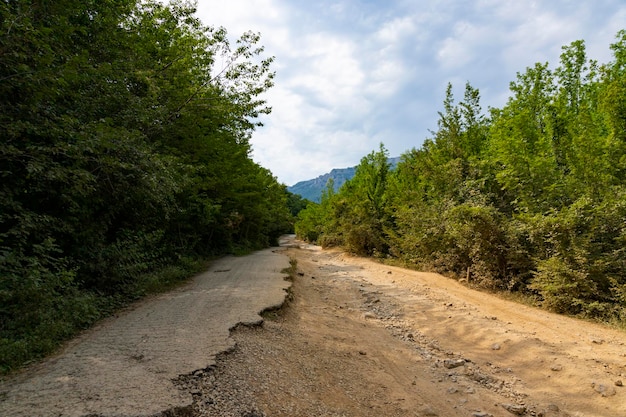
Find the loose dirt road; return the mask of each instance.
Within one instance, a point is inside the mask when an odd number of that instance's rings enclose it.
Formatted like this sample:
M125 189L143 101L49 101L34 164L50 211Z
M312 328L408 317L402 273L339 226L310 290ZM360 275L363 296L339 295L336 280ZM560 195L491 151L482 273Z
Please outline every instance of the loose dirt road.
M229 330L240 323L259 323L262 318L258 315L263 309L283 304L289 284L281 271L289 266L289 259L274 248L243 257L227 257L215 262L207 272L196 277L187 285L175 291L140 303L118 317L107 320L75 340L56 356L8 380L0 382L0 417L69 416L124 416L183 415L192 403L192 393L177 388L177 380L200 369L204 369L214 364L215 355L233 347L234 342L229 336Z
M447 416L484 417L491 416L626 417L626 390L620 382L626 382L626 334L603 326L552 314L472 290L439 275L404 270L294 241L285 253L298 261L298 273L292 288L294 298L280 314L268 315L262 327L240 328L233 334L238 348L219 357L216 366L204 373L181 381L182 387L195 393L193 416L281 417L308 416Z
M281 254L261 252L285 261L288 256L297 260L298 268L288 305L278 312L266 312L263 325L238 326L228 340L227 334L192 336L210 327L217 316L204 306L183 320L173 318L175 331L132 324L126 315L103 325L103 330L91 332L57 358L35 370L34 375L53 373L45 378L54 385L32 385L32 377L21 384L1 384L0 393L10 387L0 407L0 415L131 416L194 417L200 416L239 417L389 416L492 417L520 415L554 417L626 417L626 366L626 334L603 326L559 316L474 291L439 275L409 271L305 244L291 239L284 240ZM224 307L243 302L258 312L261 304L252 305L265 284L281 293L286 284L280 279L260 280L261 287L249 287L251 281L240 277L246 284L234 285L227 276L235 267L228 259L213 266L206 280L220 280L220 285L200 288L195 280L191 292L218 293ZM152 307L137 316L177 317L190 296L183 290L163 297L173 304L164 311ZM114 329L129 326L136 334L121 347L107 342ZM108 343L107 349L118 353L97 359L76 349L85 342L94 351L99 343ZM265 264L261 254L246 258L248 273L256 268L276 274L275 263ZM171 350L167 360L156 360L158 347L182 336L188 341ZM230 316L230 322L258 323L254 314L241 316L224 308L220 314ZM122 408L104 410L98 407L104 396L117 396ZM161 380L145 389L139 376L146 373ZM54 398L53 409L44 411L36 406L41 398ZM71 363L73 355L82 357L75 369L60 370L60 364ZM210 352L230 346L234 341L236 346L213 361ZM143 339L154 337L159 340L149 349L142 349ZM65 385L79 391L75 394L54 394ZM22 406L41 413L12 413ZM80 375L88 375L86 387L78 384ZM190 360L198 351L203 360ZM181 366L171 366L169 362L183 361Z

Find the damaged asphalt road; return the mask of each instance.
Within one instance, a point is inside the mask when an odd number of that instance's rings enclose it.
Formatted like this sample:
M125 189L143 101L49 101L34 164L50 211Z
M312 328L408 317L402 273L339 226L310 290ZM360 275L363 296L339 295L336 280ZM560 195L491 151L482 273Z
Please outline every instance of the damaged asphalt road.
M262 321L259 312L282 305L290 285L283 270L289 266L289 258L274 248L261 251L242 257L227 257L214 262L209 270L195 277L186 285L176 290L138 303L115 317L106 320L69 343L56 355L0 382L0 415L17 417L52 416L76 417L85 416L113 417L169 415L173 412L179 414L192 404L192 393L179 390L174 383L177 378L214 365L216 355L231 348L234 343L230 337L229 330L239 324L252 324Z

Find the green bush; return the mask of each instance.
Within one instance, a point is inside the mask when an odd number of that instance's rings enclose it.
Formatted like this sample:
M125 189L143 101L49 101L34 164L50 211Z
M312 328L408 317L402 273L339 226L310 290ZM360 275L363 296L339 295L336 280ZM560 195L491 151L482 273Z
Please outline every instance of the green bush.
M558 313L579 314L584 312L586 303L595 298L597 288L593 281L589 279L588 274L578 269L574 269L560 258L553 257L539 262L536 274L529 288L539 291L544 301L544 305L548 308Z
M33 247L33 253L27 254L3 248L0 257L0 345L0 371L5 372L22 364L23 362L44 356L56 348L59 342L73 335L77 330L87 327L100 317L98 297L79 288L75 272L67 268L67 260L59 257L58 247L49 239Z

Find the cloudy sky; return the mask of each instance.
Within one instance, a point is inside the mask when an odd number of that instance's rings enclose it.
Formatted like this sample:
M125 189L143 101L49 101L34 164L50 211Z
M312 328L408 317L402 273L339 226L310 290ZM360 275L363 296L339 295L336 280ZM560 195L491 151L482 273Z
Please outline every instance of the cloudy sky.
M420 147L424 139L431 136L429 130L435 130L447 83L453 83L455 98L461 98L467 81L480 90L483 109L502 106L506 102L509 84L517 74L537 62L549 62L553 67L558 64L561 47L579 39L585 40L589 57L604 63L611 60L610 45L620 29L626 29L626 2L622 0L335 0L199 0L198 15L209 26L225 26L233 40L247 30L260 32L267 56L275 56L276 86L264 96L273 109L272 114L263 118L264 125L253 134L253 158L287 185L316 177L332 169L357 165L361 158L384 143L391 156L397 156L414 147Z

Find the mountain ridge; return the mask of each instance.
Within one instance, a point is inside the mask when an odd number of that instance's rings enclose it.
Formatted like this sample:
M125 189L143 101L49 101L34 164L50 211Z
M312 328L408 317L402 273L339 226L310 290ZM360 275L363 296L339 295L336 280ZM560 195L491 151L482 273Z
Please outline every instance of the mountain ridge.
M344 183L353 178L356 172L356 166L344 168L334 168L329 172L321 175L313 179L301 181L291 186L287 186L287 190L293 194L297 194L304 198L314 202L319 203L323 192L326 188L328 181L332 178L334 185L334 190L337 191ZM400 157L387 158L393 170L400 160Z

